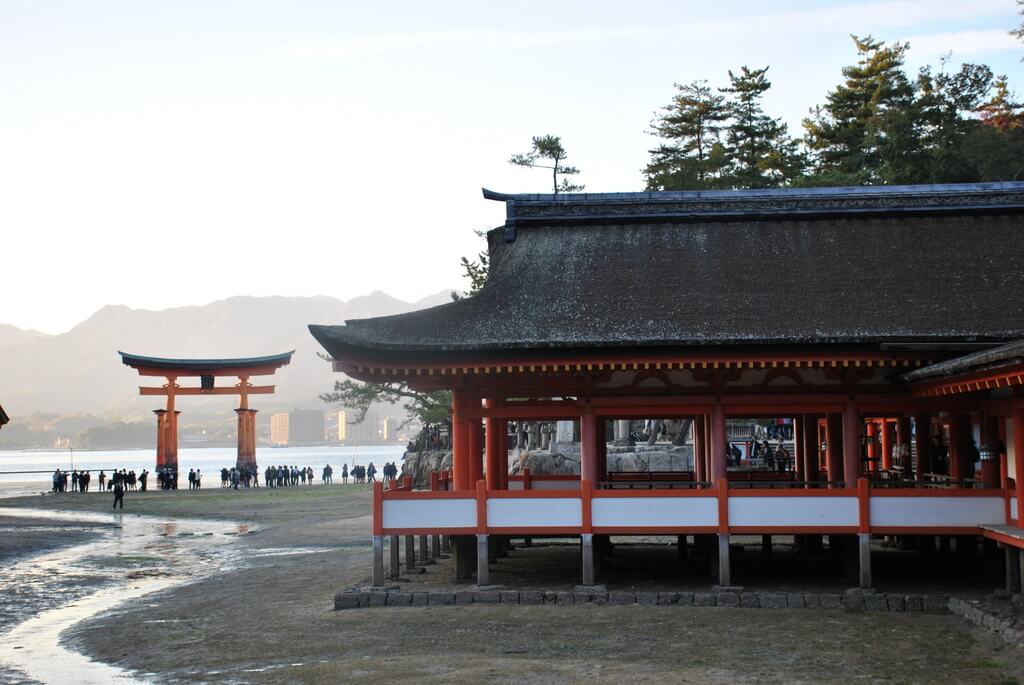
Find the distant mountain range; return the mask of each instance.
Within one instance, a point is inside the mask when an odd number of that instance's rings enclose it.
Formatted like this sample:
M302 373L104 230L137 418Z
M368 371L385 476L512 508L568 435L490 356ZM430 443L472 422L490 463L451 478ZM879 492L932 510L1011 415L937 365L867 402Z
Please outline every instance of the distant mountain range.
M117 350L151 356L178 357L247 357L296 350L292 362L273 377L254 380L277 385L276 395L254 397L254 407L265 410L324 406L317 395L331 389L340 375L332 372L330 365L316 354L322 350L306 329L309 323L341 323L347 319L390 315L435 306L450 301L450 289L411 303L399 300L379 291L345 301L330 297L235 297L203 305L152 311L111 305L102 308L85 321L65 333L51 336L0 323L0 402L12 417L39 411L66 414L89 413L139 419L160 405L160 398L138 396L139 384L158 385L158 379L140 379L135 371L121 364ZM182 410L229 411L236 405L230 397L192 397L182 401Z

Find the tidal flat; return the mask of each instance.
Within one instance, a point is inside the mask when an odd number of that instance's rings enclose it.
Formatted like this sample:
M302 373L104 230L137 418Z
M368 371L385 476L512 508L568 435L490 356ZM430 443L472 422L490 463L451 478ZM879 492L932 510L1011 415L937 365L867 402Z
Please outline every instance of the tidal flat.
M439 606L333 611L333 596L340 589L367 584L370 567L370 491L363 486L314 486L273 490L223 490L129 493L123 517L111 516L107 495L41 495L0 500L4 526L20 520L32 532L2 546L10 573L3 578L3 597L19 588L18 564L48 564L56 554L68 565L50 579L47 591L84 605L70 615L54 637L67 654L42 668L22 668L25 658L11 658L11 641L0 635L0 682L313 683L360 682L496 682L500 683L623 682L941 682L1008 683L1024 681L1022 653L953 615L856 612L837 610L776 610L627 606ZM43 511L96 519L86 525L47 518ZM98 668L96 681L88 679L75 654L85 656ZM0 632L15 633L33 618L23 612ZM128 535L137 542L103 547L105 541ZM447 573L444 562L421 573ZM52 593L43 610L53 611Z

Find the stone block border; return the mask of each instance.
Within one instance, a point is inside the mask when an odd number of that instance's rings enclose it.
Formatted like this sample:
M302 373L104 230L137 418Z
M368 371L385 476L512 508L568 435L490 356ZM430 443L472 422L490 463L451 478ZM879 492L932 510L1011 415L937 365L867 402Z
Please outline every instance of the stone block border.
M964 603L941 595L928 595L862 592L832 593L757 592L736 589L689 592L647 592L607 591L596 589L571 592L487 590L408 592L397 589L346 590L335 594L335 610L380 607L438 606L459 606L473 604L504 604L524 606L609 605L686 606L779 609L783 608L838 609L869 611L923 612L942 613L950 611L965 615L953 608L955 602Z
M1019 647L1024 646L1024 620L1008 613L996 611L977 600L964 600L956 598L950 598L948 605L950 611L954 614L962 617L978 626L983 627L997 634L1008 645Z

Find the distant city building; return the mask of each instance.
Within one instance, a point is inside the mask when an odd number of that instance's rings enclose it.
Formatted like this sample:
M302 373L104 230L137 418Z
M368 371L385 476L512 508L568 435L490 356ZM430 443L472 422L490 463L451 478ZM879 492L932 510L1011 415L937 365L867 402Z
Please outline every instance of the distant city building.
M325 418L323 410L294 410L288 413L288 444L297 444L320 443L325 441Z
M289 414L286 412L278 412L271 415L271 443L274 445L287 445L289 442Z
M338 441L345 442L347 433L347 415L344 409L336 412L335 416L337 423L337 429L336 438Z
M390 417L385 417L380 420L380 424L379 439L383 442L390 442L396 440L396 431L398 423L396 420Z
M379 426L380 422L378 416L373 413L367 413L362 421L355 423L353 416L346 416L345 435L344 442L351 445L372 444L379 442Z

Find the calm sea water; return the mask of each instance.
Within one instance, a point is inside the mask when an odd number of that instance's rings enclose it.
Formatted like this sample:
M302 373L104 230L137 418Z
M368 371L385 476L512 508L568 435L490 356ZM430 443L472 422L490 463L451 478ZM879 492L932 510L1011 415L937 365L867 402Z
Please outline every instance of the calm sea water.
M55 468L93 471L95 476L101 470L125 469L140 472L145 468L152 472L155 467L155 449L134 449L130 450L101 450L91 451L73 450L31 451L0 450L0 482L18 482L45 481ZM400 445L389 446L334 446L310 447L257 448L256 458L261 470L270 464L312 467L318 480L325 464L331 464L338 476L342 465L367 464L372 461L378 468L386 461L400 462L405 448ZM204 484L213 484L214 477L219 483L219 470L236 464L236 448L232 447L179 449L179 472L186 475L191 468L199 469L205 477ZM34 470L40 473L14 473Z

